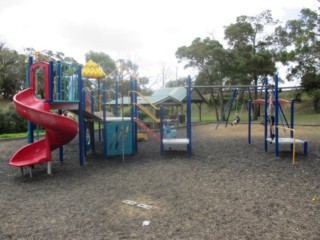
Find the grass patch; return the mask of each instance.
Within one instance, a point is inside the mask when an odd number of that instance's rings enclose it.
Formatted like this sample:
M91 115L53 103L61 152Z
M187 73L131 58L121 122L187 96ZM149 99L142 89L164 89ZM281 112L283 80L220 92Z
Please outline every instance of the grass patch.
M9 134L0 134L0 139L11 139L18 138L27 137L27 133L11 133Z
M23 138L28 136L28 133L26 132L22 133L10 133L0 134L0 139L8 139ZM34 136L35 140L37 138L45 135L45 132L43 131L34 131Z

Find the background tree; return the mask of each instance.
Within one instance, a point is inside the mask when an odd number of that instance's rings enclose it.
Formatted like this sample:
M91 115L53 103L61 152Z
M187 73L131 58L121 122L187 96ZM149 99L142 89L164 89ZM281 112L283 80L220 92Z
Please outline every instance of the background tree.
M220 42L216 40L208 38L201 40L200 38L196 38L190 46L185 46L179 47L176 52L176 56L179 60L179 62L185 61L186 62L185 68L194 68L199 71L199 73L195 81L197 86L201 81L201 85L223 85L227 76L228 78L227 72L229 64L228 52L225 50ZM223 93L222 88L218 89L218 94L220 105L220 111L222 114L224 108L223 103ZM210 88L210 98L214 99L214 93L212 88ZM219 118L218 114L216 117Z
M116 68L116 62L108 55L102 52L95 52L91 50L89 52L85 54L85 59L87 63L90 59L99 65L101 68L107 75L113 72Z
M161 68L160 69L160 73L158 79L159 77L159 82L161 82L161 87L164 88L166 84L166 82L170 80L171 79L172 79L173 74L171 70L166 64L162 64Z
M166 83L165 87L169 88L178 87L182 87L186 86L186 79L187 79L186 77L182 77L182 78L174 80L171 80Z
M107 96L113 99L116 98L114 89L115 87L115 82L117 78L117 68L116 63L110 56L105 53L101 52L95 52L91 50L85 54L85 59L87 63L90 59L91 60L98 64L99 67L106 73L106 77L105 79L106 83L106 87L110 92L110 96Z
M275 62L272 52L272 34L268 34L265 30L265 26L272 26L278 23L278 21L273 19L272 15L270 10L267 10L255 16L238 16L235 23L230 25L225 28L225 38L231 48L232 61L230 66L230 70L229 74L232 79L237 79L237 82L243 84L249 84L252 82L256 85L258 85L258 81L266 75L272 75L276 71ZM254 115L254 119L257 119L259 112L259 108L257 107ZM258 92L256 88L255 93L255 99Z
M17 52L6 47L4 43L0 43L0 85L1 95L6 99L12 99L15 93L16 93L23 88L25 81L25 71L26 67L25 60L25 56L17 53Z
M58 61L59 61L70 64L79 65L79 64L73 57L67 56L62 52L54 52L50 50L44 50L38 51L31 47L29 47L24 49L26 57L32 56L34 59L34 61L43 61L47 62L52 61L55 63Z
M302 9L300 13L300 18L295 20L289 20L284 27L280 26L275 30L275 37L278 47L278 58L284 65L288 66L288 72L287 76L288 80L301 79L301 84L306 92L313 97L315 110L319 112L318 107L320 99L319 81L320 67L320 14L310 9Z
M153 92L152 89L147 87L147 86L149 83L149 78L145 77L141 77L140 79L139 77L139 81L140 89L142 90L140 90L143 95L148 96L152 95Z
M302 77L301 81L301 85L303 89L303 91L307 93L308 95L312 97L313 101L313 104L315 112L320 113L320 74L308 73L307 73Z

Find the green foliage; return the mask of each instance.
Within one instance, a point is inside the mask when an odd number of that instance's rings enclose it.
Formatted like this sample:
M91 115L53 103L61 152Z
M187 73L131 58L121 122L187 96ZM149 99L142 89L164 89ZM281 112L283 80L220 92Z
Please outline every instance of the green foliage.
M320 14L313 10L305 8L301 10L300 18L295 20L289 20L284 27L278 27L275 32L275 42L280 50L278 53L278 60L290 67L287 77L289 80L298 79L309 73L319 74L320 68L320 62L319 58L320 50L320 40L319 36Z
M8 48L6 48L4 43L0 43L0 91L2 96L6 99L12 99L15 93L16 93L23 88L24 82L25 65L24 62L25 58L23 55L19 55L16 51L11 50Z
M316 113L320 113L320 89L315 89L311 91L310 90L309 94L312 98L313 99L313 103L314 109Z
M15 110L12 104L10 104L7 109L3 110L4 109L0 109L0 134L7 133L12 133L23 132L27 131L27 125L26 121L19 116Z
M238 16L235 24L231 24L225 28L225 38L231 47L230 51L232 62L231 60L229 71L229 76L239 82L236 83L249 84L253 79L256 86L259 76L262 78L266 75L272 75L276 70L272 52L269 48L272 44L272 38L271 34L267 34L264 29L269 25L274 25L278 23L278 21L273 20L272 15L270 10L267 10L256 16Z
M308 73L304 75L301 80L301 86L302 86L304 91L313 99L313 104L315 112L320 112L320 74L317 75L313 73Z
M223 48L222 44L218 41L213 39L207 38L204 39L196 38L190 46L183 46L179 48L176 52L176 57L181 61L186 61L187 63L184 67L191 67L199 70L199 74L195 82L196 85L199 85L200 81L203 85L223 85L224 81L228 76L229 64L230 60L228 52ZM222 89L219 89L219 100L222 104L223 94ZM212 90L211 93L211 98L214 98ZM220 111L222 112L223 108L221 107Z
M307 92L307 93L316 89L320 89L320 74L317 75L313 73L308 73L304 75L301 80L301 85L305 92Z
M95 52L91 50L85 54L85 60L87 61L91 60L98 64L101 68L107 75L113 72L116 68L116 64L114 60L108 55L102 52Z
M64 63L76 65L80 65L79 64L73 57L67 56L62 52L54 52L50 50L44 50L38 51L31 47L28 47L24 49L25 51L25 58L28 56L32 56L34 61L39 62L39 61L43 61L47 62L52 61L55 63L58 61L60 61Z
M203 39L196 38L190 46L185 46L179 47L176 52L176 56L180 61L185 61L187 62L185 66L186 68L190 67L199 70L200 74L204 75L207 81L207 85L219 84L219 85L223 84L223 80L226 76L226 70L225 70L228 65L228 54L219 41L208 38Z

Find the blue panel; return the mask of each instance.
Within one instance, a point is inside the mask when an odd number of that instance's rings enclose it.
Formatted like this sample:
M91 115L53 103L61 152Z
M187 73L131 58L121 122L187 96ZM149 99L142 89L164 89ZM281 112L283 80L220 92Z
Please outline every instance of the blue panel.
M128 155L133 153L132 140L132 126L131 122L110 122L112 123L107 123L107 128L106 135L107 139L105 142L105 148L106 150L105 155L107 156L111 156L122 155L123 152Z

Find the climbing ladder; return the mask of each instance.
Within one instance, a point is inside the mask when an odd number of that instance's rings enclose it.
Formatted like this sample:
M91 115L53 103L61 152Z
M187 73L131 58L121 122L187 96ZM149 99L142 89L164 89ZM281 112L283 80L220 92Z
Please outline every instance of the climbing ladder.
M159 142L160 142L160 136L152 130L147 126L143 123L145 122L143 122L137 118L135 118L135 122L143 129L151 136Z

